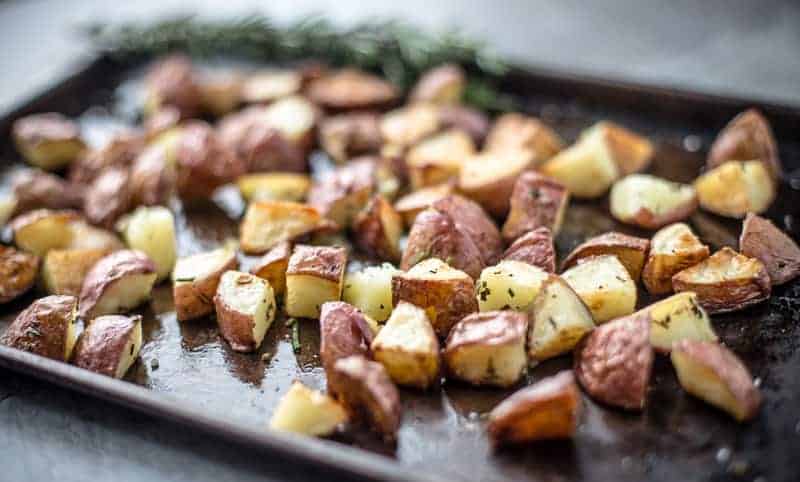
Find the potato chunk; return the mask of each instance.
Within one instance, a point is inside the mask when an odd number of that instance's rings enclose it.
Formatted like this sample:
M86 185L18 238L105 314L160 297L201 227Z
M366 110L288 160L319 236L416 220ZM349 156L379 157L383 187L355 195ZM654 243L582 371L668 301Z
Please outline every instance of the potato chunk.
M15 174L12 179L12 194L9 199L14 201L9 214L13 212L19 214L36 209L78 209L83 207L83 194L81 185L74 184L57 175L36 169L26 169ZM4 220L0 216L0 221Z
M246 82L241 73L234 70L217 70L209 72L203 72L198 80L198 87L201 105L204 111L210 113L215 116L222 116L235 110L242 101L243 95L243 85Z
M542 284L538 294L528 312L530 320L528 334L528 354L532 360L541 361L564 354L572 350L585 335L594 329L595 325L591 313L581 299L565 281L556 275L550 275Z
M380 118L378 114L367 112L354 112L328 117L322 121L319 130L319 142L322 147L335 161L342 163L356 156L379 152L382 141L380 126Z
M240 228L240 242L242 250L248 254L262 254L282 242L290 241L328 226L317 209L303 204L289 202L269 201L258 201L249 204Z
M175 265L177 257L177 243L175 229L175 220L171 211L165 207L159 206L147 207L143 206L136 209L123 223L123 236L129 248L143 252L155 263L157 272L157 283L169 277Z
M654 353L650 341L650 325L645 316L633 316L618 319L600 326L582 340L576 349L574 371L577 379L591 397L606 404L629 410L642 410L645 406L647 390L651 375Z
M439 374L439 344L432 326L424 310L402 300L393 311L389 319L372 342L371 348L376 360L383 364L393 381L399 385L409 386L425 389L437 381Z
M783 171L778 150L769 122L757 109L749 109L733 118L718 135L710 149L707 161L707 166L712 169L730 160L744 160L757 159L762 161L774 180L779 180Z
M614 232L609 232L604 234L591 238L577 247L567 256L562 265L562 270L568 269L578 263L581 259L593 256L608 255L616 256L626 269L634 281L638 281L641 275L645 261L647 257L650 244L649 240Z
M11 220L10 225L13 235L14 243L21 249L40 257L44 256L49 249L62 249L68 247L72 241L73 232L71 228L71 223L79 218L75 211L67 210L56 210L40 209L20 215Z
M463 131L455 129L450 129L427 139L412 147L406 155L406 163L408 167L410 181L413 189L439 184L452 179L457 179L461 170L467 159L474 155L476 151L474 143L471 137Z
M742 422L752 419L757 415L761 402L761 395L746 367L733 352L715 342L691 340L685 340L676 344L672 349L671 359L681 385L689 393L727 412L738 421Z
M682 292L657 302L642 309L639 313L646 313L650 323L650 342L658 352L669 353L675 343L685 339L716 342L717 337L708 315L699 303L697 295L692 292Z
M489 385L503 387L508 387L517 383L525 373L527 366L527 358L525 350L525 342L528 320L524 313L505 311L495 311L470 314L454 326L447 339L443 354L449 376L476 385Z
M556 155L563 147L563 141L556 132L539 119L515 113L507 113L498 117L487 136L484 149L491 152L500 151L520 151L528 153L531 165L536 166Z
M335 110L349 110L375 108L383 107L391 104L399 97L399 91L394 85L383 79L374 75L355 69L348 68L331 72L311 81L307 88L307 94L313 102L323 107Z
M641 276L645 286L651 294L664 294L672 291L672 277L677 273L706 259L710 253L708 247L702 243L687 225L682 223L677 223L665 227L655 233L651 241L649 254Z
M800 248L794 240L778 228L771 221L749 212L744 221L739 242L739 247L742 254L759 260L766 266L772 285L780 285L788 282L800 275Z
M292 245L288 242L282 242L274 247L258 260L250 271L257 276L268 281L276 296L284 296L286 289L286 273L292 252Z
M466 86L466 75L462 68L456 64L446 64L433 68L424 73L411 90L409 97L409 102L428 102L436 104L457 104L461 99Z
M84 197L83 210L89 222L107 228L111 228L119 218L132 208L134 194L132 188L130 170L124 167L112 167L103 171L97 177L85 190Z
M602 323L615 318L633 313L637 299L637 290L636 285L625 267L616 256L602 255L583 259L580 263L563 273L563 278L575 291L589 308L596 323Z
M337 301L341 298L345 269L347 261L347 251L344 247L313 246L297 245L289 261L286 273L286 311L289 316L312 318L319 318L322 304L328 301Z
M510 211L502 230L503 238L508 242L512 242L527 232L542 227L547 227L555 236L559 232L569 200L569 194L562 184L535 172L526 172L517 178L510 200Z
M0 195L0 227L5 226L8 221L16 209L17 203L18 202L15 196L11 195Z
M503 255L503 261L518 261L526 263L550 273L555 272L556 255L553 237L551 231L546 227L540 227L525 234L516 239L508 248Z
M248 76L243 83L241 89L241 94L242 100L246 103L269 103L298 93L302 86L302 77L298 72L291 70L281 70L274 69L258 71Z
M150 297L153 285L157 276L155 264L142 251L122 250L107 255L94 264L87 274L83 283L80 296L80 316L88 320L102 315L120 313L135 308Z
M742 218L749 212L759 214L765 211L772 203L776 195L775 185L763 162L755 160L728 161L705 173L696 179L694 184L698 196L700 207L717 215L735 218Z
M397 306L400 301L405 301L424 309L437 334L441 338L445 338L453 326L467 314L478 311L478 306L474 293L474 283L472 278L464 272L451 267L441 260L436 258L431 258L421 262L406 272L393 275L392 280L392 296L393 306Z
M217 188L234 181L240 176L244 174L248 167L244 160L232 149L222 141L213 128L205 122L193 120L180 127L175 148L175 164L176 168L175 181L177 193L184 202L191 202L209 198Z
M0 340L1 344L56 360L65 361L70 360L77 336L76 324L78 313L78 299L72 296L48 296L35 301L27 308L21 312L7 328Z
M579 141L590 142L596 140L603 145L618 167L620 175L624 176L645 170L650 165L654 152L654 147L648 139L618 125L607 121L602 121L594 125L581 134Z
M485 265L495 264L501 259L504 247L499 230L495 224L478 204L460 195L451 195L433 202L432 208L448 215L453 219L457 228L467 234L478 248Z
M248 273L236 271L226 271L220 279L214 299L217 321L221 334L230 345L233 350L241 352L251 352L257 350L274 319L277 311L273 290L267 281Z
M381 118L379 129L385 144L401 151L419 142L438 131L440 127L440 120L437 107L431 104L423 103L409 105L389 112Z
M95 263L113 251L101 248L79 248L77 249L56 249L48 251L41 266L42 282L44 290L50 295L66 295L79 296L86 276Z
M534 384L519 390L504 400L491 411L487 428L490 439L495 447L507 444L516 444L541 440L572 438L576 432L582 408L581 394L570 371L562 371L556 375L539 380Z
M541 172L566 187L570 194L578 198L597 198L604 195L615 181L620 177L621 173L607 145L600 136L592 136L584 139L580 139L578 143L560 152L541 166Z
M34 255L20 251L10 247L0 245L0 303L6 303L15 299L29 290L33 285L39 271L39 258Z
M482 152L466 159L461 166L458 187L463 194L480 204L488 213L497 218L502 218L508 214L510 207L510 201L515 184L522 173L533 167L532 156L529 152L521 150L498 150Z
M198 114L201 99L194 70L190 59L186 55L177 54L168 56L154 63L150 68L145 79L146 99L144 108L146 115L150 116L167 106L176 108L180 114L181 118L190 118Z
M367 267L360 271L347 273L345 277L342 299L357 307L374 320L381 322L388 319L393 309L392 294L392 277L402 272L389 263L385 263L380 266Z
M318 210L321 214L342 227L349 226L356 214L364 208L375 189L375 164L367 159L349 163L331 172L321 181L313 184L308 196L308 204Z
M281 201L300 202L305 199L311 185L308 175L288 172L270 172L243 175L237 179L237 185L243 198L248 201Z
M539 293L543 282L548 278L548 273L527 263L516 261L501 261L499 264L485 268L476 284L476 297L480 312L500 310L512 310L526 313Z
M232 249L222 248L211 251L200 253L178 259L172 274L173 288L173 296L176 314L178 321L184 321L201 317L214 312L214 299L222 274L230 270L235 270L237 266L236 254Z
M453 184L447 183L425 187L410 193L398 199L394 205L395 209L403 218L407 227L412 226L418 214L431 206L434 202L447 196L454 192Z
M365 419L375 431L383 436L384 440L391 442L395 441L402 417L402 408L398 391L382 364L368 360L362 356L354 355L337 361L328 377L328 387L330 392L344 405L351 416Z
M374 337L370 321L367 316L356 307L345 302L337 301L330 301L322 304L319 322L320 332L320 359L329 377L337 360L356 355L361 355L368 358L373 358L370 347Z
M88 325L79 338L74 350L73 365L104 375L119 379L123 377L136 360L142 345L142 317L138 315L132 316L109 315L96 318Z
M220 121L217 131L220 142L242 160L246 171L251 173L266 172L283 172L302 173L307 170L306 153L310 149L313 138L312 131L308 129L309 124L313 126L316 114L314 110L308 110L308 105L302 101L296 102L286 102L292 99L281 101L282 109L271 111L262 106L252 106L227 116ZM298 110L297 118L293 118L293 109Z
M396 262L400 260L401 256L399 245L400 238L403 233L403 221L401 216L397 213L389 202L382 195L374 195L362 212L355 216L353 224L353 235L355 243L362 251L378 259Z
M462 229L449 214L431 208L424 211L417 216L410 231L400 265L401 269L408 270L424 260L434 258L442 259L452 266L465 272L469 275L477 277L485 265L482 253L470 235Z
M697 209L697 194L692 186L671 182L661 178L645 174L632 174L615 183L611 190L610 199L610 210L614 218L624 223L635 225L648 229L657 229L668 224L686 219Z
M77 158L80 153L85 149L85 143L81 140L79 126L73 121L57 113L43 113L30 115L16 120L12 127L12 135L17 148L30 164L46 170L56 170L65 166Z
M761 302L770 297L771 285L768 273L763 263L757 259L745 256L727 247L724 247L703 261L674 275L671 281L676 292L692 291L697 293L700 304L711 314L738 310Z
M330 397L318 391L308 388L299 381L295 381L286 394L282 397L271 418L269 424L271 429L311 436L327 436L333 434L339 426L347 422L349 418L344 408L336 401Z

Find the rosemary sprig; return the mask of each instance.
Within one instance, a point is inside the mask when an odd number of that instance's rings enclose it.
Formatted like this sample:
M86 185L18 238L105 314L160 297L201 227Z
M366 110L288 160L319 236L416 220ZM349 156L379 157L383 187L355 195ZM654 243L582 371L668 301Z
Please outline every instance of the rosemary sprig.
M286 326L291 327L291 342L294 353L298 353L301 351L301 347L299 329L299 321L295 318L289 318L286 322Z
M92 25L87 30L97 50L119 59L158 55L176 51L184 51L196 57L230 56L264 62L284 62L314 57L336 66L350 65L381 74L403 89L409 89L424 71L443 63L450 62L461 64L470 72L465 101L479 108L493 110L509 110L515 104L510 96L499 93L495 86L497 79L509 69L504 61L490 52L484 43L468 37L456 30L433 34L399 21L368 21L347 29L340 29L321 16L311 16L287 25L279 25L260 14L232 20L203 20L192 17L184 17L150 24Z

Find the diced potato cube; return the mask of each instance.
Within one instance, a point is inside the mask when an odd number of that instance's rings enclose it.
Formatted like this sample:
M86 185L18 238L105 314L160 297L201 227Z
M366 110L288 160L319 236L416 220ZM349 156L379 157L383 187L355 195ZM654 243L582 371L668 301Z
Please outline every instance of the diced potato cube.
M81 289L80 300L80 315L85 319L89 320L101 315L122 313L138 306L150 297L156 277L156 267L152 260L140 251L122 250L110 254L102 258L93 265L86 275Z
M476 284L476 295L479 308L481 312L500 310L511 310L523 312L527 312L539 293L542 284L548 277L548 273L527 263L516 261L501 261L499 264L485 268Z
M461 169L467 159L474 155L476 151L474 142L470 136L461 130L451 129L421 142L410 149L406 156L406 163L408 167L410 181L413 189L439 184L458 177Z
M400 260L401 256L399 244L400 238L403 233L403 219L382 195L375 195L361 212L355 218L353 222L353 235L356 245L365 253L381 260L396 262Z
M542 361L572 351L579 341L595 327L592 314L580 298L564 280L555 275L551 275L543 283L539 292L529 312L528 351L530 358L536 361Z
M776 142L768 120L757 110L752 108L739 114L727 124L714 141L710 149L707 160L707 166L712 169L730 160L743 160L758 159L764 162L771 176L776 180L780 179L783 171Z
M652 304L639 311L647 313L650 323L650 340L655 349L665 353L670 351L675 343L685 339L714 342L718 339L707 313L700 305L696 294L692 292L682 292Z
M330 376L337 361L341 359L356 355L372 358L370 346L374 338L373 324L377 329L377 324L356 307L345 302L339 301L329 301L322 305L319 323L320 333L320 358L327 375Z
M51 249L62 249L68 247L72 241L72 234L71 223L79 218L76 212L67 210L57 210L40 209L17 216L9 223L13 234L14 243L21 249L42 257Z
M664 294L672 291L672 277L677 273L700 262L709 256L709 248L700 241L687 224L677 223L665 227L655 233L651 241L649 254L641 276L645 286L651 294Z
M755 160L728 161L711 170L706 172L695 180L694 186L697 191L700 206L704 209L721 216L736 218L742 218L749 212L759 214L765 211L772 203L776 195L776 188L773 180L763 162Z
M44 259L41 270L43 287L48 294L55 295L69 295L76 296L80 295L81 289L86 276L95 263L110 253L108 249L93 249L56 249L48 251Z
M173 283L173 296L177 320L183 321L208 315L214 311L214 305L213 298L216 294L221 277L227 271L236 269L237 265L236 254L231 248L220 248L212 251L201 253L178 259L172 275Z
M463 163L461 167L458 187L463 194L477 202L490 214L497 218L502 218L508 214L513 191L518 178L525 171L533 167L533 155L529 151L521 150L507 150L485 151L468 158Z
M410 227L418 214L431 206L434 202L447 196L453 193L454 189L451 183L445 183L437 185L425 187L414 191L400 198L396 201L394 206L397 212L403 216L406 226Z
M355 216L365 207L376 187L376 168L375 163L369 160L360 160L344 165L331 172L319 182L313 184L308 196L308 204L312 207L317 209L321 214L342 227L348 227Z
M144 253L156 264L157 272L157 282L168 278L174 267L177 257L177 245L174 216L167 208L160 206L147 207L143 206L136 209L123 223L124 227L123 233L126 244L132 249L138 250Z
M604 234L591 238L574 249L563 262L562 269L567 269L575 265L583 258L602 255L615 255L625 267L634 281L639 280L650 246L650 240L631 236L616 232L609 232Z
M526 263L550 273L555 272L556 255L553 237L551 231L546 227L540 227L525 234L516 239L507 249L503 255L502 260L518 261Z
M621 222L638 226L648 229L656 229L671 223L686 219L697 209L697 194L692 186L668 181L664 179L645 174L632 174L615 183L611 190L610 199L610 209L612 216Z
M19 297L33 287L39 272L39 264L40 258L32 254L21 251L12 247L0 245L0 304L9 302Z
M437 131L440 125L438 111L435 105L424 103L419 103L403 107L387 113L380 122L380 130L384 143L401 149L417 143Z
M72 363L81 368L119 379L125 375L138 356L142 343L141 316L106 315L94 319L85 329L81 335L75 347Z
M309 177L304 174L285 172L270 172L249 174L239 177L237 183L239 190L246 201L258 201L262 200L281 201L300 202L305 199L311 184Z
M219 328L222 335L234 351L249 352L257 350L276 315L277 309L273 291L268 282L251 274L237 271L227 271L221 277L214 300Z
M286 311L289 316L319 319L322 304L328 301L336 301L341 298L345 269L347 261L347 251L342 247L315 246L297 245L290 259L286 273Z
M794 240L768 220L752 213L748 213L743 225L739 243L740 250L744 255L759 259L766 266L772 285L778 285L786 283L800 275L800 248Z
M292 245L288 242L282 242L274 247L263 256L251 269L251 273L259 277L268 281L273 289L276 296L283 296L286 290L286 273L292 252Z
M648 139L618 125L607 121L602 121L594 125L581 134L579 141L591 142L592 139L596 139L605 146L623 176L642 171L648 167L654 154L654 147Z
M596 323L603 323L612 319L634 313L637 299L637 290L636 285L625 267L616 256L604 255L584 259L580 263L563 273L562 277L580 297L590 310Z
M388 319L393 309L392 294L392 277L402 272L390 264L385 263L380 266L368 267L360 271L347 273L344 281L343 300L357 307L374 320L381 322Z
M348 415L346 411L340 404L330 397L318 391L308 388L299 381L295 381L289 390L281 399L270 420L270 428L277 430L312 436L327 436L335 432L338 426L348 421Z
M565 186L571 195L577 198L597 198L604 195L621 174L611 152L601 136L590 136L562 151L546 162L541 168L541 172Z
M57 113L44 113L31 115L19 119L14 122L12 129L12 134L17 148L29 163L46 170L57 170L72 162L85 148L85 143L81 140L79 126L73 121Z
M324 219L316 208L302 204L289 202L269 201L250 202L240 228L240 242L242 250L248 254L262 254L282 242L292 240L320 229L325 226Z
M78 315L78 299L72 296L48 296L36 300L19 314L8 326L0 338L0 344L32 353L55 360L67 362L70 360L77 337L77 330L75 326Z
M556 155L563 147L563 142L556 132L539 119L515 113L508 113L497 118L491 130L487 136L484 149L488 151L522 150L530 153L532 165L536 166Z
M546 227L556 236L560 230L566 210L569 203L569 194L563 185L536 172L525 172L517 179L510 199L510 211L502 229L503 236L507 242L512 242L529 231L542 227Z

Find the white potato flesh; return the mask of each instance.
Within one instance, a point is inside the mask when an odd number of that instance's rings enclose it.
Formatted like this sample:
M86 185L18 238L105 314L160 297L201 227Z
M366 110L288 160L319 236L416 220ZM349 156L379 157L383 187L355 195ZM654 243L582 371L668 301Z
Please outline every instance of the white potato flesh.
M326 436L332 434L340 424L347 422L348 416L344 408L332 398L318 391L310 389L300 382L294 382L288 392L283 396L270 420L270 429L296 433L311 436Z
M273 322L276 310L272 309L275 305L274 292L267 281L250 274L237 271L228 271L222 275L218 289L218 294L229 309L239 315L249 317L252 321L252 335L256 349L259 347L266 333ZM242 277L248 278L248 283L239 283Z
M615 183L611 189L610 198L610 211L615 218L623 222L635 222L637 215L646 210L654 218L673 217L672 221L676 221L680 218L690 215L694 205L696 196L695 189L691 185L676 183L655 176L643 174L632 174ZM686 213L681 216L675 216L676 213Z
M493 186L492 184L502 180L517 176L532 164L533 156L528 152L521 149L493 152L482 152L466 160L461 167L459 186L463 191L469 192Z
M385 143L393 146L404 147L418 142L436 131L439 127L439 117L438 108L431 104L420 103L394 110L384 115L380 123L380 131Z
M298 92L302 85L302 78L300 74L294 71L288 70L269 70L256 72L248 77L242 85L241 90L242 99L246 102L269 102L292 95Z
M351 304L373 319L381 322L387 320L392 312L392 276L401 272L390 264L385 263L381 266L367 267L360 271L348 273L345 278L342 298L346 302Z
M542 287L531 309L528 333L528 354L532 360L540 361L561 355L571 351L581 339L595 327L592 314L580 298L566 282L553 275Z
M248 201L257 200L270 200L300 202L305 199L311 184L310 178L304 174L276 172L249 174L237 178L237 186L244 199Z
M16 198L11 195L2 195L0 198L0 226L3 226L10 218L16 207L17 203Z
M612 319L634 313L637 299L637 288L629 273L616 256L604 255L588 258L561 274L563 278L578 295L590 310L596 323L603 323Z
M242 250L249 254L262 254L281 242L293 239L301 235L310 233L320 226L323 218L315 208L300 203L273 201L258 201L250 203L240 228L240 241Z
M743 218L749 211L758 214L764 212L773 201L776 193L775 184L767 169L761 161L752 160L750 161L729 161L705 173L696 179L694 185L697 191L700 205L703 209L722 216L737 218Z
M203 279L218 272L223 266L227 264L234 251L231 247L224 247L210 251L196 254L186 257L178 259L172 274L173 281L177 283L190 283L190 282Z
M525 349L525 340L522 336L518 341L512 344L494 345L477 344L461 347L449 358L448 369L460 379L481 385L486 384L498 386L510 386L517 382L527 366L528 361Z
M421 142L409 150L405 158L409 169L410 180L414 189L441 183L449 179L458 177L461 168L467 159L475 154L475 146L471 137L463 131L453 129L434 136Z
M717 341L718 337L714 331L709 317L705 310L700 306L695 293L691 292L682 292L657 302L643 309L649 312L651 326L650 335L651 344L658 350L662 352L669 352L675 342L685 339L704 341Z
M527 312L538 294L542 284L548 277L548 273L537 267L519 261L505 260L496 265L485 268L476 284L476 294L480 312L508 309L523 312Z
M138 306L150 298L153 286L156 279L156 273L148 273L129 275L120 279L115 282L102 294L91 312L93 317L109 314L114 314L126 312Z
M322 304L328 301L338 301L341 297L343 282L337 282L310 275L286 275L286 311L289 316L295 317L319 319Z
M261 115L264 123L278 130L284 137L293 142L301 142L311 131L316 120L316 110L313 104L302 96L291 96L276 101L265 108Z
M73 306L72 316L70 317L66 327L66 333L64 345L64 361L69 361L72 355L73 350L80 334L77 327L78 307L77 302Z
M129 338L124 348L114 376L118 379L124 377L127 372L136 360L139 354L142 344L142 334L141 319L135 323Z
M34 221L15 230L14 235L14 242L21 249L42 257L51 249L62 249L68 247L72 241L73 233L71 229L71 222L75 219L74 214L58 213L53 214Z
M382 363L394 382L401 385L425 388L434 383L439 373L439 343L432 326L424 310L409 303L401 302L393 311L388 321L380 331L373 341L371 348L376 361Z
M70 243L67 249L103 249L110 252L122 249L124 246L121 240L112 232L89 224L81 220L77 220L70 223L69 227L71 233Z
M177 257L177 246L174 217L170 210L161 206L146 207L142 206L136 209L125 222L124 237L126 244L132 249L142 251L155 263L157 272L157 282L168 278L174 267Z
M609 188L620 176L620 172L607 147L600 136L591 136L562 151L545 163L541 169L542 173L553 178L566 187L570 194L577 198L596 198L605 194Z

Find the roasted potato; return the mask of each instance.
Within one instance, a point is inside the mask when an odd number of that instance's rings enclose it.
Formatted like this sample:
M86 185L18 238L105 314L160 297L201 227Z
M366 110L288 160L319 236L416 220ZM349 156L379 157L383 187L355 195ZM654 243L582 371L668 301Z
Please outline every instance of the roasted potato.
M266 173L248 174L237 178L237 185L241 194L246 201L255 201L268 200L279 201L302 202L306 197L311 185L311 181L307 175L287 172L272 172Z
M392 298L393 306L397 306L400 301L406 301L425 310L439 338L445 338L453 326L467 314L478 311L478 305L474 293L474 283L472 278L462 271L451 267L440 259L430 258L417 264L406 272L395 274L392 278Z
M342 296L343 300L357 307L374 320L382 322L388 319L393 309L392 296L392 276L401 272L389 263L385 263L380 266L367 267L360 271L351 272L346 274Z
M277 311L277 307L272 288L268 282L254 275L237 271L226 271L221 277L213 299L218 326L223 337L230 345L233 350L240 352L251 352L257 350L274 319Z
M237 268L236 252L228 248L220 248L215 250L196 254L178 259L172 272L173 292L173 297L177 321L184 321L204 316L214 312L214 298L221 278L224 273Z
M672 277L677 273L706 259L710 255L709 248L700 241L687 224L677 223L665 227L656 232L651 241L649 253L642 274L642 280L648 291L652 294L664 294L672 291Z
M129 248L143 252L155 263L157 271L156 283L168 278L174 267L177 257L177 243L174 216L170 210L162 206L142 207L138 208L121 223L124 240Z
M217 70L202 73L197 80L201 106L204 111L216 116L222 116L235 110L243 100L244 88L247 84L252 90L253 84L248 82L250 78L245 80L240 72L233 70Z
M70 225L80 218L75 211L67 210L56 210L40 209L20 215L11 220L10 225L13 235L14 244L21 249L42 257L51 249L60 249L68 247L72 241L73 232Z
M364 417L373 429L383 436L384 440L390 442L395 441L402 417L402 410L398 391L382 364L367 360L364 356L354 355L337 361L328 376L328 389L346 408L352 417Z
M564 354L572 350L583 337L595 327L592 314L574 290L562 278L551 274L541 285L539 292L528 311L529 318L528 341L528 356L535 361L541 361Z
M487 429L492 445L496 447L507 444L516 444L541 440L572 438L575 434L582 409L581 395L573 375L570 371L562 371L556 375L542 379L530 386L520 389L497 405L490 413Z
M675 292L690 291L697 293L700 304L711 314L739 310L767 299L771 293L771 282L766 267L758 259L745 256L727 247L723 247L705 260L674 275L672 279L672 284Z
M498 150L493 151L488 150L467 158L461 165L458 186L460 192L477 202L490 214L496 218L502 218L508 214L510 206L510 200L517 181L522 173L533 167L532 156L528 151L520 150Z
M581 259L593 256L606 255L616 256L626 269L634 281L639 281L647 257L650 245L649 240L615 232L609 232L604 234L591 238L578 246L567 256L562 264L562 270L566 270L578 263Z
M728 161L735 160L748 160L757 159L764 163L772 178L776 180L780 179L783 171L777 146L769 122L757 109L749 109L734 117L718 135L710 149L707 160L707 166L712 169Z
M27 308L21 312L7 328L0 339L1 344L56 360L66 361L70 359L78 334L76 328L78 305L78 299L72 296L48 296L35 301Z
M525 373L527 366L527 358L525 350L525 344L528 321L526 314L508 311L494 311L471 314L465 317L453 327L447 338L443 354L448 376L476 385L489 385L503 387L514 386Z
M603 121L594 125L581 134L579 141L591 143L595 141L604 146L606 152L614 161L618 168L620 175L624 176L645 170L650 165L654 152L654 147L649 140L633 132L613 123L607 121Z
M112 227L120 217L131 209L133 205L133 194L130 173L129 169L112 167L103 171L85 191L83 210L87 218L91 223L108 228Z
M316 246L296 245L289 261L286 273L286 311L289 316L311 318L319 318L322 304L328 301L337 301L341 298L345 269L347 262L347 252L345 248L332 246Z
M469 135L459 129L451 129L424 140L410 148L405 158L408 169L411 185L414 190L424 187L439 184L452 179L458 179L461 170L466 160L474 155L476 150L473 140Z
M390 146L390 150L397 150L401 152L405 149L436 133L441 127L438 108L431 104L420 103L408 105L386 113L380 121L379 129L384 145Z
M81 138L79 126L73 121L57 113L44 113L30 115L16 120L12 127L12 136L18 150L29 163L39 168L52 171L62 168L76 159L85 148L85 144Z
M320 334L320 358L326 371L329 376L336 362L341 359L355 355L361 355L372 359L371 346L374 336L370 325L370 321L364 313L356 307L345 302L337 301L330 301L322 304L319 320Z
M548 277L548 273L539 268L523 262L515 261L501 261L499 264L485 268L476 283L476 297L480 311L510 310L526 312L537 296L542 284Z
M772 285L779 285L790 281L800 275L800 249L793 239L778 228L771 221L749 212L744 221L739 242L739 249L743 255L758 259L766 266Z
M293 240L328 226L320 213L315 208L299 203L275 201L257 201L249 204L240 228L240 239L241 249L248 254L263 254L280 243Z
M395 209L404 219L406 226L411 227L419 213L430 207L434 202L451 194L455 191L452 183L444 183L442 184L425 187L407 194L396 201L394 205Z
M749 212L759 214L767 210L776 196L776 187L764 163L757 160L746 160L744 161L728 161L711 170L706 172L696 179L694 183L698 198L700 207L708 211L721 216L736 218L742 218Z
M429 70L423 74L412 89L409 95L409 101L413 103L420 102L427 102L435 104L458 104L462 97L466 86L466 76L462 68L456 64L445 64Z
M633 316L618 319L597 327L579 343L574 356L575 362L574 371L577 379L591 397L606 404L629 410L641 410L645 407L648 385L651 376L654 352L650 342L650 325L645 316Z
M16 209L17 203L15 196L6 194L0 194L0 227L5 226L5 225L11 217Z
M432 208L449 215L454 221L456 226L470 237L479 250L485 265L495 264L501 259L504 248L500 233L495 224L478 204L462 196L456 195L451 195L433 202Z
M364 252L378 259L395 262L399 261L401 257L399 242L400 238L403 233L403 220L390 203L381 195L374 195L363 210L355 216L352 226L353 235L355 244Z
M708 341L688 340L679 341L674 345L671 354L671 359L681 385L689 393L727 412L738 421L742 422L752 419L757 415L761 402L761 395L746 367L732 351L717 343Z
M295 381L287 393L281 398L269 422L270 429L312 436L327 436L333 434L339 426L347 422L349 418L344 408L336 401L330 397L318 391L308 388L299 381Z
M26 292L33 286L39 271L39 258L38 256L20 251L14 248L0 245L0 303L6 303L13 300Z
M169 106L176 108L184 119L194 117L199 113L201 104L201 97L196 78L191 61L187 56L176 54L164 58L156 62L150 69L145 79L146 99L144 109L147 116L154 114L164 107Z
M12 183L13 198L15 202L13 208L10 212L21 214L36 209L78 209L83 207L83 192L79 187L56 175L36 169L27 169L14 176Z
M71 186L89 186L105 170L111 168L129 168L145 147L145 137L138 131L125 130L111 137L102 147L86 150L70 164L67 177ZM54 208L55 206L40 206ZM61 206L65 208L74 206Z
M573 197L584 199L591 199L603 196L611 186L621 175L619 168L609 151L608 145L604 142L602 136L590 136L563 150L547 161L540 168L542 174L551 178L565 187Z
M136 360L142 345L142 317L138 315L133 316L111 315L96 317L85 329L81 335L75 347L72 363L77 366L97 373L119 379L123 377Z
M657 229L666 225L686 219L696 210L698 204L697 195L693 186L673 182L647 174L631 174L615 183L611 190L609 203L612 216L619 221L648 229Z
M335 161L342 163L358 155L374 153L379 152L382 142L380 126L380 118L378 114L367 112L354 112L337 115L327 118L321 122L319 130L319 142L322 147Z
M529 264L550 273L555 272L556 255L553 237L551 231L546 227L539 227L517 238L507 249L503 255L503 261L517 261Z
M299 72L291 70L261 70L249 75L244 81L241 88L241 98L246 103L262 103L266 104L299 93L302 86L303 79Z
M589 308L596 323L602 323L615 318L633 313L637 302L637 290L636 285L625 267L616 256L608 255L603 255L583 259L579 263L562 274L563 278L575 291Z
M563 149L563 142L559 135L552 129L539 119L516 113L508 113L497 118L488 134L484 147L485 151L489 152L506 151L527 153L530 157L530 163L532 167L537 166L551 158Z
M381 78L356 69L342 69L331 72L311 81L307 87L307 94L313 102L326 108L334 110L350 110L376 108L384 107L393 104L401 94L394 85Z
M74 249L54 249L47 252L41 267L41 273L42 285L45 292L51 295L66 295L79 296L86 276L95 263L113 251L105 248L76 248Z
M375 175L376 167L374 163L366 160L349 163L334 170L319 182L313 184L308 195L308 204L330 220L342 227L349 226L356 214L365 207L375 189Z
M177 192L177 150L180 137L180 130L176 128L159 136L158 139L149 144L133 162L130 171L130 189L132 193L132 204L137 205L166 205Z
M292 252L292 245L288 242L282 242L275 246L256 262L256 263L251 269L251 273L268 281L273 289L275 296L284 296L286 289L286 272Z
M472 138L476 145L482 144L488 133L490 128L489 120L486 114L479 110L463 105L453 104L439 105L439 121L441 129L458 129L468 134Z
M65 249L102 249L110 252L123 249L125 245L116 234L108 230L90 225L80 218L69 222L68 228L70 233L69 242Z
M650 339L651 343L657 351L664 353L670 352L674 343L686 339L717 342L717 337L707 313L700 305L696 294L692 292L682 292L674 295L650 305L631 316L636 316L640 313L645 313L650 323Z
M110 254L97 261L87 273L81 289L80 300L80 313L81 317L89 320L102 315L120 313L136 307L149 298L157 276L155 264L143 252L128 250L121 250Z
M176 162L177 170L176 179L177 193L183 201L193 201L210 197L217 188L234 181L247 170L246 162L220 140L214 130L206 122L192 121L182 127L176 149Z
M510 212L502 228L503 238L508 242L512 242L526 232L542 227L548 228L556 236L560 230L569 200L570 194L560 183L534 172L525 172L516 181L510 199Z
M424 310L402 300L392 312L391 316L370 345L376 361L383 364L393 381L399 385L415 387L425 389L435 383L439 376L439 343L432 326Z

